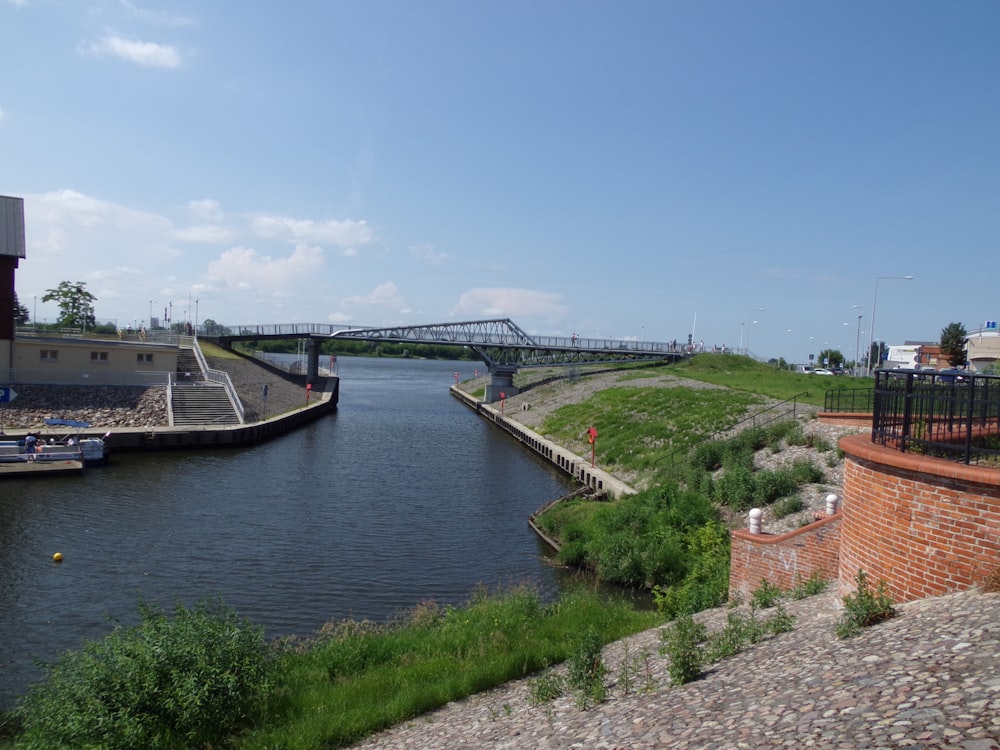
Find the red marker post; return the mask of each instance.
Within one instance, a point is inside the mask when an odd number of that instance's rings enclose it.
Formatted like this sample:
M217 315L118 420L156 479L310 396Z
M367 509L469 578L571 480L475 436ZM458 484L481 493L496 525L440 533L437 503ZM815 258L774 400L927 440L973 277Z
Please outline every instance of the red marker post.
M500 392L501 413L503 416L504 410L504 405L506 396L506 392Z
M592 449L592 468L595 466L596 440L598 433L595 427L592 426L587 430L588 440L591 445Z
M310 383L306 385L306 398L305 402L306 406L308 406L311 393L312 389L312 384Z

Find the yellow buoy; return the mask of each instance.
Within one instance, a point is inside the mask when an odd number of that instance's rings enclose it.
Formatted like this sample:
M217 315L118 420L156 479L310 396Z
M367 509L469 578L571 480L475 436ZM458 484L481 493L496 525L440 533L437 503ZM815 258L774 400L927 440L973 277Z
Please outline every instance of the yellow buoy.
M61 562L63 558L63 556L61 552L57 552L53 554L53 560L56 562Z

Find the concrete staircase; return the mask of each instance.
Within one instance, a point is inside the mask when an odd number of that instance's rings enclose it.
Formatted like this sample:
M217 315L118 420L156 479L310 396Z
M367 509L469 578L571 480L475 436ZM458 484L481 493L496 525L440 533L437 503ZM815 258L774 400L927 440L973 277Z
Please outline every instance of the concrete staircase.
M182 349L178 352L177 365L177 378L173 387L171 401L172 420L174 426L221 425L240 425L240 420L224 386L206 380L195 355L191 350Z

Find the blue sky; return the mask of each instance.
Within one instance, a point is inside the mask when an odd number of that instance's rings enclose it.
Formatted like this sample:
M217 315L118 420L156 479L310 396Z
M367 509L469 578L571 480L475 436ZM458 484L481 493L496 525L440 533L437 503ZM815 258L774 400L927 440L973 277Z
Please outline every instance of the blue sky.
M170 306L174 321L197 317L226 324L307 322L378 326L509 317L531 333L669 341L691 334L708 346L739 346L748 329L750 350L799 362L829 346L849 356L869 334L874 300L878 339L935 341L951 321L972 330L1000 315L996 273L1000 228L1000 4L993 0L821 2L805 0L595 1L319 1L1 0L0 193L25 198L27 254L16 275L18 297L41 321L57 313L40 298L63 280L86 282L100 320L146 321Z

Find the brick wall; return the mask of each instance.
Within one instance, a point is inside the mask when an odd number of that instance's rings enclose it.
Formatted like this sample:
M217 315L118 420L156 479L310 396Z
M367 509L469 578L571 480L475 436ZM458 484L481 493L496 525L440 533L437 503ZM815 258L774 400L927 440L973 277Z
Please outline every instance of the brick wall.
M862 568L873 582L884 578L894 601L901 602L971 589L1000 567L1000 470L905 453L872 443L867 435L843 437L839 445L846 454L843 491L839 589L841 596L851 592L856 572Z
M837 580L842 517L839 512L785 534L751 534L746 528L732 531L729 595L731 599L737 594L746 599L759 586L762 578L786 591L808 579L817 571L827 580Z

